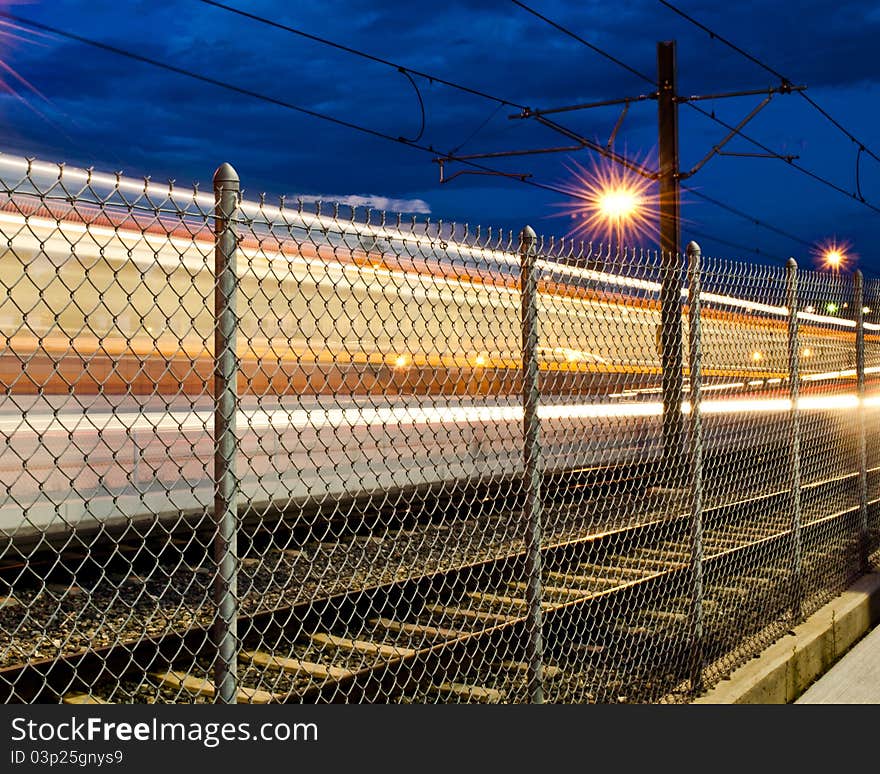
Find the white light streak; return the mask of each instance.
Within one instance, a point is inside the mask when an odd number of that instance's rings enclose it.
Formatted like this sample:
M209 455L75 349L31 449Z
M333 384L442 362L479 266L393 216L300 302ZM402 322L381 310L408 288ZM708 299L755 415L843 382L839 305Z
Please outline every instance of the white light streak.
M201 213L213 213L214 194L198 192L193 188L114 175L0 154L0 170L10 170L19 178L27 176L45 178L48 184L59 180L104 191L123 191L144 196L144 207L155 207L157 202L175 202L185 211L188 204L197 204ZM354 222L339 222L328 216L321 216L286 208L273 207L259 202L243 200L240 205L243 215L261 224L306 229L317 228L331 232L388 240L423 250L435 250L439 238L393 228ZM171 245L180 250L198 245L202 259L213 248L210 241L151 234L132 230L108 228L65 222L63 227L75 233L119 239L124 234L130 234L154 246ZM599 283L660 294L660 283L571 266L540 259L536 263L540 270L557 274L563 274ZM788 317L788 308L713 293L701 293L703 301L778 317ZM471 256L479 260L519 266L519 257L514 251L483 248L451 241L444 249ZM797 318L821 324L855 328L856 321L799 310ZM243 250L246 257L260 257L328 266L332 261L310 261L265 250L253 251L250 255ZM28 224L57 229L55 221L28 217ZM24 217L2 214L2 222L21 224L25 222ZM864 323L865 330L879 331L880 324ZM102 197L96 196L95 205L101 206ZM688 289L682 289L682 296L687 297Z
M523 409L517 406L474 406L446 405L431 407L412 406L366 407L343 409L249 409L237 411L237 423L241 431L321 429L325 428L409 426L431 424L488 424L523 421ZM0 417L0 431L3 435L19 437L24 434L70 433L191 432L211 433L213 425L213 411L89 413L28 414L27 418L10 416ZM662 415L662 401L629 403L542 404L537 411L540 419L551 420L658 417ZM781 413L791 410L790 399L709 400L701 403L701 414ZM825 396L801 396L797 406L804 411L833 411L850 410L860 406L857 394ZM880 405L880 396L864 399L864 406ZM691 412L691 402L683 401L680 408L685 415Z

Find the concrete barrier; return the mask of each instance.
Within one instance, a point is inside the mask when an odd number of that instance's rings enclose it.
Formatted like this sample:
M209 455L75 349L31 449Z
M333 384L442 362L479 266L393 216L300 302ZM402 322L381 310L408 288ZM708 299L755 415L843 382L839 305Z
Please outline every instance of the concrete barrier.
M830 669L851 647L880 622L880 573L872 572L862 577L841 595L827 604L787 634L705 694L695 700L694 704L783 704L793 702L817 679Z

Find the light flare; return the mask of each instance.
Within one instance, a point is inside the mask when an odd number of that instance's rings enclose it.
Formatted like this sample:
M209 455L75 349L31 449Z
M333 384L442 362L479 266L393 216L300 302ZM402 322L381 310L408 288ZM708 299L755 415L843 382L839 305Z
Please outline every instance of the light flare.
M658 237L659 196L655 191L655 182L615 162L602 160L594 161L591 169L574 162L566 166L572 177L559 185L572 198L559 206L562 214L574 221L569 234L592 241L597 239L620 245L627 243L634 246L638 242ZM637 159L636 164L642 165Z
M854 262L857 256L852 250L852 245L847 241L838 241L836 237L818 244L812 251L817 264L821 268L837 273L844 270Z
M50 100L8 63L6 56L0 55L0 93L6 93L13 97L46 122L54 126L53 122L42 112L31 104L25 96L16 89L14 83L22 86L45 103L49 104ZM15 42L44 47L48 44L40 42L34 38L52 38L44 33L32 30L7 19L0 19L0 40L7 44L4 49L8 50L10 44ZM0 0L0 9L4 9L14 5L29 4L18 0Z

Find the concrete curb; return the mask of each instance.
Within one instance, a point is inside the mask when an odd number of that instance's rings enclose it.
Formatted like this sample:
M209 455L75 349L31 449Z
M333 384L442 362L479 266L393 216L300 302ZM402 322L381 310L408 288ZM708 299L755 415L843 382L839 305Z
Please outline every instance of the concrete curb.
M783 704L792 702L822 675L880 620L880 573L872 572L862 577L841 595L827 604L788 634L783 637L706 694L696 699L693 704Z

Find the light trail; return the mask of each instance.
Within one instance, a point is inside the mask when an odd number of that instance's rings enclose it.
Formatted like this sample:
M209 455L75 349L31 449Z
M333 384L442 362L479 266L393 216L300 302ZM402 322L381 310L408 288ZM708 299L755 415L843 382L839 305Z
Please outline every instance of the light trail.
M432 407L404 406L378 408L364 407L341 409L246 409L237 411L237 424L240 431L294 430L351 427L392 427L422 425L490 424L522 421L524 411L518 406L458 406L449 405ZM29 413L24 417L7 416L0 418L0 434L20 439L22 432L36 435L81 433L182 432L211 432L213 425L213 410L175 412L90 412ZM545 404L538 408L538 418L545 420L661 417L663 408L662 402L615 403ZM708 415L753 413L780 413L791 411L791 400L766 398L745 400L709 400L701 403L701 413ZM861 402L855 393L829 396L804 396L798 399L797 408L806 411L844 411L858 408ZM864 406L880 406L880 396L864 399ZM691 413L691 402L683 401L680 408L683 414Z
M44 176L48 182L72 181L85 187L124 191L144 196L144 210L155 214L157 203L169 205L169 215L198 216L205 221L213 217L214 196L193 189L112 175L0 154L0 171L7 169L24 178L29 175ZM354 220L344 223L330 217L244 200L239 207L247 221L271 228L314 229L327 233L382 239L433 252L442 238L439 234L433 237L386 226L359 223ZM113 229L64 221L64 228L72 228L71 233L89 234L119 239L122 234L144 240L149 244L170 244L180 251L178 261L184 258L184 252L193 247L201 247L198 254L202 259L193 268L207 268L206 258L213 248L212 236L194 236L189 239L121 228ZM660 283L558 263L540 258L536 263L540 271L569 276L602 284L660 294ZM519 268L520 257L513 251L449 241L442 250ZM702 293L703 301L779 317L788 317L787 307L770 305L721 294ZM308 259L262 248L254 251L241 250L246 257L289 262L293 259L326 268L343 268L342 262ZM821 324L855 328L856 321L799 311L798 318ZM58 229L60 224L49 220L6 215L6 222L19 225L38 225ZM112 199L95 195L94 205L112 210L116 205ZM865 329L880 331L880 324L865 323ZM128 206L135 212L139 209L136 203ZM186 208L192 205L199 207L195 212ZM687 297L687 290L682 288L682 297ZM508 289L510 293L518 295L518 290Z

